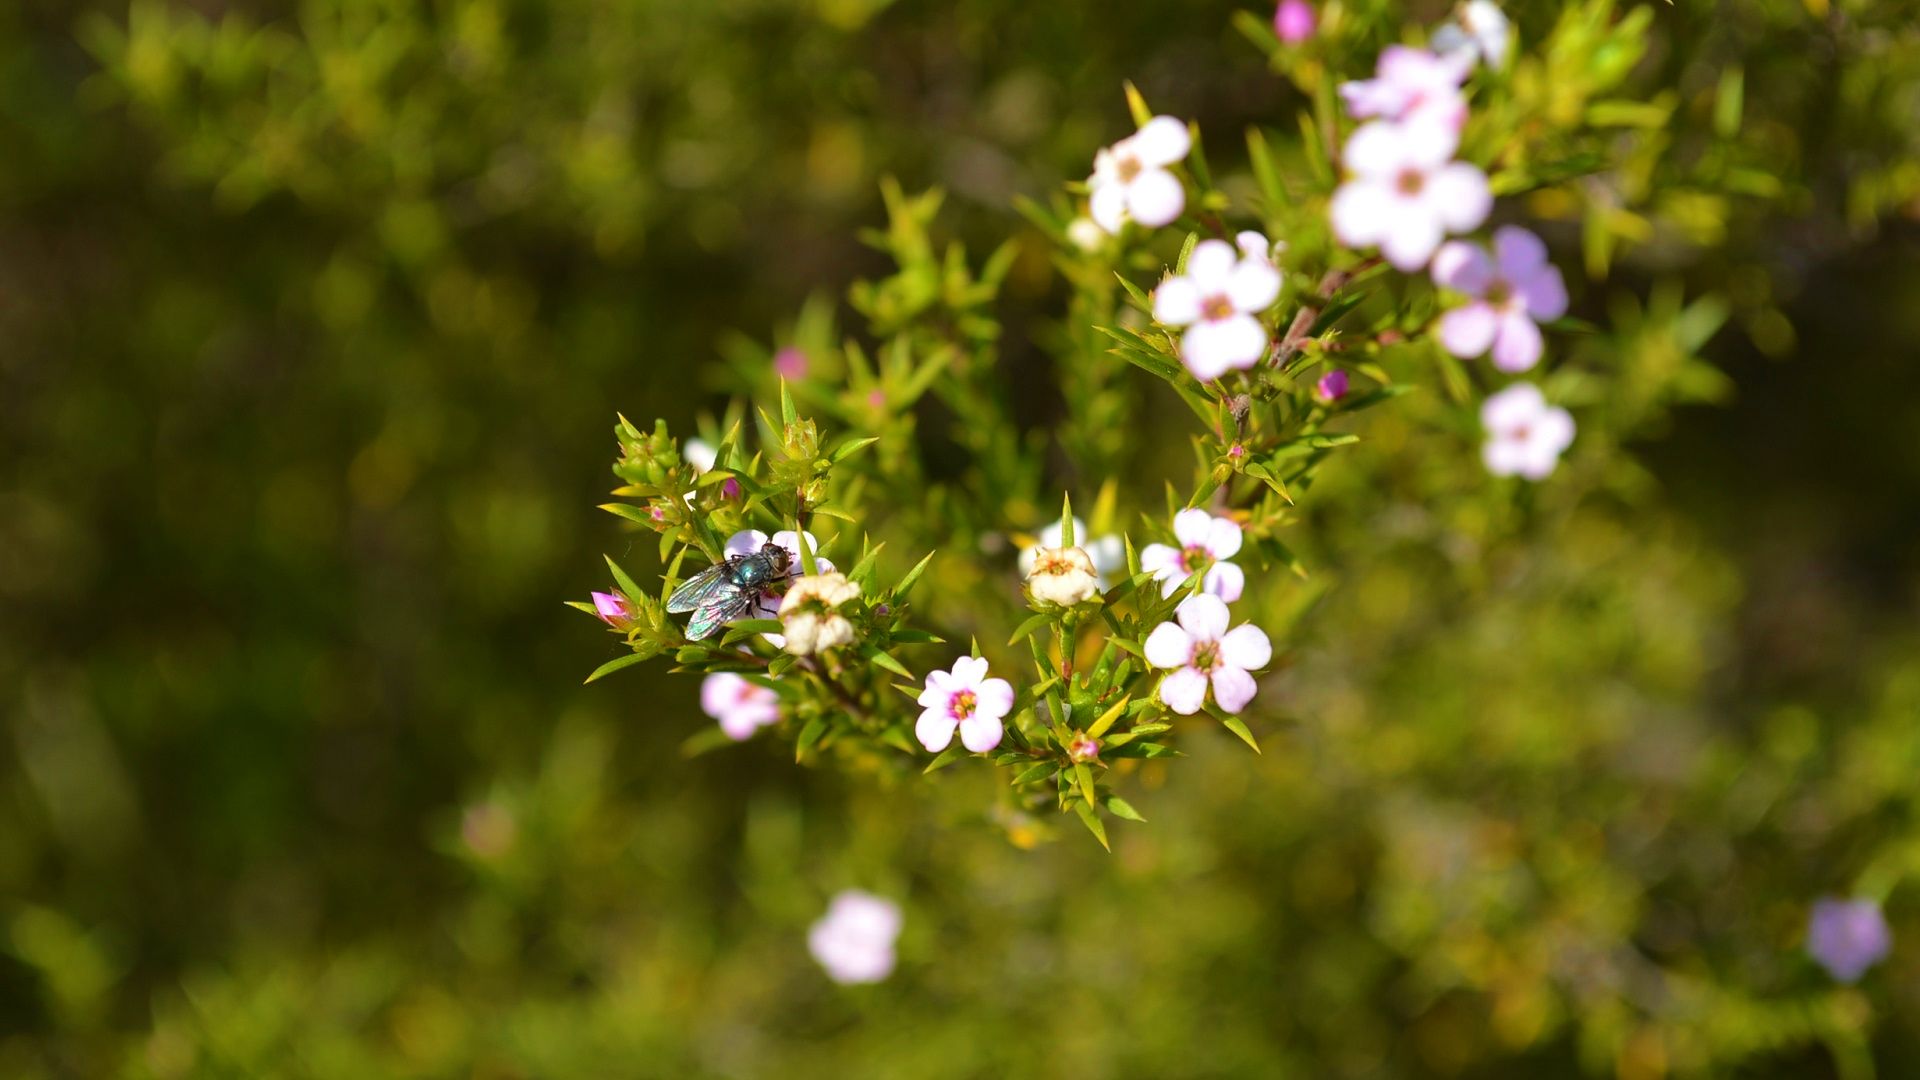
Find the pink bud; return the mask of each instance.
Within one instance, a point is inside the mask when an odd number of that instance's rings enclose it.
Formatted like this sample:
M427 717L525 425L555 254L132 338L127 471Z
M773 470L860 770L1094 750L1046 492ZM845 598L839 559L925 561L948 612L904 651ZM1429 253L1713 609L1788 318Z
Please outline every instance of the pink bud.
M1078 763L1084 763L1097 759L1100 746L1099 741L1084 733L1076 733L1069 744L1068 749L1071 760Z
M1332 403L1346 394L1349 387L1349 377L1344 370L1334 369L1321 376L1315 385L1314 396L1323 403Z
M875 410L885 410L887 403L885 392L877 388L869 392L867 399L868 405Z
M1274 17L1274 31L1282 42L1291 45L1300 43L1314 34L1316 23L1316 13L1308 0L1281 0Z
M797 380L806 376L808 371L808 362L805 353L797 347L790 346L780 349L775 355L772 362L774 370L781 378L788 380Z
M591 597L598 616L610 626L618 630L626 630L633 620L634 611L630 602L624 597L616 593L592 592Z
M723 482L721 494L724 499L731 500L740 499L742 490L736 478L730 477Z

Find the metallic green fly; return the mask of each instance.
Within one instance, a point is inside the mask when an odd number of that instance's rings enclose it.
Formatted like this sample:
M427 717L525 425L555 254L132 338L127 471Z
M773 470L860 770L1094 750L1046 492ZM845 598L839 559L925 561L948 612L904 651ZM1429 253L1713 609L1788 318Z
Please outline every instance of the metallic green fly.
M729 556L725 562L709 567L677 588L667 599L666 610L672 613L694 612L687 626L688 640L699 641L711 635L724 624L743 617L755 609L771 590L788 579L791 553L783 546L768 542L756 552Z

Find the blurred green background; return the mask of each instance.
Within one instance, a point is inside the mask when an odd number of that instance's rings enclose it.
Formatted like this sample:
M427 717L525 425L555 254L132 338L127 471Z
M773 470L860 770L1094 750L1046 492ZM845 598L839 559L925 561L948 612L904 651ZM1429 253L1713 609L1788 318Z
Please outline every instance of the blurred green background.
M1435 431L1383 415L1347 471L1318 487L1313 565L1333 586L1265 691L1264 756L1206 732L1178 771L1140 774L1143 825L1120 829L1110 858L1074 832L1027 851L984 821L985 775L894 788L797 768L766 744L680 761L678 744L702 725L694 683L651 672L580 686L613 644L559 601L601 586L599 554L631 543L601 513L613 410L685 424L720 403L716 345L731 330L773 340L805 299L881 268L853 232L879 221L878 178L950 190L946 224L976 245L1025 230L1009 203L1084 176L1094 150L1125 130L1120 80L1224 139L1254 121L1285 130L1302 99L1230 25L1235 3L816 0L145 0L14 0L0 8L0 1071L1 1076L1209 1076L1912 1075L1920 1066L1920 818L1920 439L1920 41L1912 4L1660 3L1640 83L1690 96L1745 64L1746 128L1788 191L1693 249L1651 244L1584 292L1586 318L1615 324L1659 279L1728 298L1734 319L1704 350L1737 387L1725 407L1685 409L1635 433L1644 483L1542 510L1514 541L1477 504L1426 506L1417 466ZM835 988L805 955L804 928L848 885L893 895L908 911L899 972L878 988ZM1898 945L1859 989L1838 988L1800 952L1808 904L1862 887L1885 898ZM1038 254L1009 278L1005 365L1045 363L1023 332L1062 288ZM1515 5L1523 45L1558 5Z

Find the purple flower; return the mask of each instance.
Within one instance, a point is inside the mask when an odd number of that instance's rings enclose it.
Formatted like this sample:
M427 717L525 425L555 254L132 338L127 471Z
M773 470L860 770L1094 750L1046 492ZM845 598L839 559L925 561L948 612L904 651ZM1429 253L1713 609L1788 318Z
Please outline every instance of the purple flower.
M1323 403L1332 403L1345 395L1349 388L1349 376L1343 369L1334 369L1323 374L1315 384L1314 397Z
M1495 232L1493 257L1477 245L1455 240L1442 246L1433 259L1431 270L1435 283L1474 298L1473 302L1446 312L1438 327L1440 341L1453 355L1464 358L1479 356L1491 349L1494 366L1509 373L1530 370L1541 358L1543 343L1537 323L1558 318L1566 312L1568 299L1561 273L1548 259L1544 243L1529 230L1506 225Z
M1383 50L1377 62L1376 79L1345 82L1338 89L1350 113L1357 118L1382 118L1395 121L1430 120L1457 134L1467 118L1467 105L1460 88L1472 68L1472 57L1443 56L1416 48L1395 45Z
M1820 900L1812 908L1807 937L1807 950L1836 980L1848 983L1855 982L1871 967L1886 957L1892 945L1891 933L1878 903L1869 899L1842 900L1828 897Z
M789 381L794 381L805 377L808 372L808 361L804 352L796 346L788 346L778 350L772 360L773 369L778 376Z
M1275 13L1273 26L1276 36L1284 43L1297 44L1313 35L1316 25L1316 16L1313 7L1305 0L1281 0Z
M1565 409L1551 406L1537 387L1528 383L1518 383L1488 398L1482 405L1481 421L1489 437L1483 447L1483 460L1490 473L1497 476L1518 475L1537 482L1553 472L1560 456L1570 444L1575 434L1575 422Z
M625 630L631 625L634 615L634 610L630 602L623 596L616 593L592 592L591 598L599 618L613 628L619 630Z

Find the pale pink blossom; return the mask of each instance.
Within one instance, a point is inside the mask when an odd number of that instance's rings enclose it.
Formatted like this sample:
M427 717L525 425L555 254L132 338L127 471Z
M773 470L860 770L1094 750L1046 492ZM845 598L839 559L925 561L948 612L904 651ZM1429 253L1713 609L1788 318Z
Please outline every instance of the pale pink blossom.
M1472 58L1439 55L1419 48L1395 45L1383 50L1377 62L1375 79L1346 82L1338 88L1350 114L1357 118L1431 122L1457 135L1467 118L1467 106L1461 87L1472 66Z
M617 630L626 630L632 625L635 613L633 606L625 596L616 593L593 592L589 593L597 615L603 622Z
M1275 13L1273 24L1275 34L1284 44L1297 44L1313 36L1317 21L1314 7L1306 0L1280 0Z
M794 345L781 348L775 354L772 361L773 369L780 378L790 381L795 381L805 377L809 367L808 359L804 351Z
M1483 459L1489 471L1498 476L1517 475L1532 480L1540 480L1552 473L1563 451L1571 444L1575 431L1574 421L1566 409L1550 406L1539 389L1532 384L1519 383L1489 397L1482 406L1481 419L1489 437L1483 448Z
M1146 658L1153 666L1167 670L1158 688L1159 699L1176 713L1189 716L1202 710L1210 685L1218 708L1232 715L1242 711L1255 695L1257 687L1251 671L1265 667L1271 658L1271 645L1266 633L1250 623L1228 630L1230 616L1226 603L1214 595L1200 594L1183 601L1176 610L1176 621L1157 625L1144 644Z
M1096 154L1094 172L1088 181L1090 189L1089 213L1093 220L1109 233L1118 233L1129 218L1147 227L1160 227L1175 221L1184 209L1184 187L1168 167L1184 158L1191 148L1191 138L1186 124L1170 116L1156 116L1135 133Z
M835 896L825 913L808 931L809 950L831 979L842 984L863 984L881 981L891 973L896 963L895 943L902 926L902 915L899 905L887 899L859 890L845 890Z
M1470 65L1482 61L1490 68L1497 70L1505 66L1512 38L1510 21L1498 5L1489 0L1470 0L1461 9L1458 20L1443 25L1434 32L1430 42L1434 51L1445 59Z
M1518 372L1532 368L1540 359L1544 343L1537 323L1556 319L1566 312L1568 297L1560 271L1548 260L1546 247L1536 235L1520 227L1506 226L1494 232L1492 258L1480 246L1456 240L1443 245L1433 258L1431 270L1435 283L1474 298L1473 302L1446 312L1438 326L1439 339L1452 355L1476 357L1491 349L1494 365L1503 371Z
M1479 227L1491 208L1491 194L1485 174L1472 165L1452 159L1458 136L1442 125L1416 121L1402 122L1373 121L1359 128L1346 143L1342 158L1351 176L1335 193L1331 206L1332 225L1341 242L1351 247L1378 246L1390 263L1406 273L1424 266L1448 233L1460 233Z
M723 672L707 675L701 685L701 709L715 720L728 737L736 741L745 740L760 728L776 723L779 718L779 697L775 691L752 682L737 673Z
M1187 327L1179 343L1182 362L1202 382L1215 379L1229 371L1257 366L1268 345L1268 331L1257 316L1274 303L1281 289L1281 277L1266 254L1248 255L1222 240L1212 239L1199 242L1188 256L1185 275L1164 280L1154 294L1154 318L1165 325ZM1266 247L1262 236L1257 247Z
M1173 528L1179 547L1156 543L1148 545L1140 554L1141 569L1153 574L1162 584L1163 596L1170 597L1196 572L1204 572L1202 587L1205 593L1214 595L1229 603L1238 600L1244 589L1244 572L1229 560L1242 548L1242 528L1229 518L1214 516L1201 508L1188 508L1177 513L1173 520Z
M938 753L949 746L957 729L963 744L970 752L983 753L998 746L1004 734L1003 719L1011 709L1014 701L1014 690L1005 679L988 677L988 662L982 658L966 656L956 660L949 671L933 671L928 676L918 700L923 709L916 725L916 737L927 750Z

